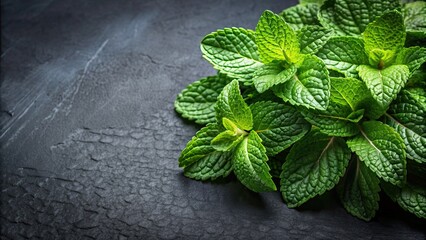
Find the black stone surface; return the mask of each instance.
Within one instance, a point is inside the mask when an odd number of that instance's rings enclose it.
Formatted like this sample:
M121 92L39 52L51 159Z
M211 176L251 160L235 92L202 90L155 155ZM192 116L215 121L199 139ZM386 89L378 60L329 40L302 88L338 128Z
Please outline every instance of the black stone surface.
M237 26L254 29L259 16L265 8L278 12L297 1L255 0L199 1L195 0L95 1L78 0L72 1L48 0L44 1L4 0L1 7L1 133L1 239L425 239L425 222L403 211L383 195L378 216L368 223L349 216L338 202L333 191L313 200L298 209L287 209L278 192L257 194L249 191L231 177L219 183L203 183L185 178L176 163L181 150L199 127L180 118L173 110L173 103L176 96L185 86L201 77L215 74L213 68L200 56L199 43L203 36L219 28Z

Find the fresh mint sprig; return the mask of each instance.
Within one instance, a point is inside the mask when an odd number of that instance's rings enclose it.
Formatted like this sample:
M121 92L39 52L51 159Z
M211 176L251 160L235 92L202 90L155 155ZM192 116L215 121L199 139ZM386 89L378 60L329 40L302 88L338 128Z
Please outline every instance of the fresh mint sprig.
M335 188L344 208L354 216L367 221L373 218L379 206L379 193L383 189L386 194L403 208L421 218L426 218L426 186L423 175L426 171L426 27L426 5L422 2L400 2L396 0L302 0L299 5L283 10L279 15L267 10L261 15L255 30L239 28L225 28L207 35L201 42L202 56L218 70L217 76L211 76L192 83L177 96L174 107L182 116L205 126L188 142L179 159L179 166L183 168L185 176L198 180L215 180L233 173L242 184L252 191L258 192L278 190L272 178L279 177L282 197L289 207L298 207L316 196ZM281 170L276 167L282 164Z

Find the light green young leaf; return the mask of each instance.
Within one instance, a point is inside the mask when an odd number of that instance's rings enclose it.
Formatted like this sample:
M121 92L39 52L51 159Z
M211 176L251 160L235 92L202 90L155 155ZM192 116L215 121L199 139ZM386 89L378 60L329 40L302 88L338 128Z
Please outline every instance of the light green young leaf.
M217 124L211 123L197 132L195 136L188 143L184 150L183 150L179 159L179 166L184 168L184 174L188 177L200 180L205 180L209 179L213 180L219 177L225 177L232 171L231 154L217 151L210 145L211 140L220 133L219 132Z
M393 127L401 136L407 148L406 151L408 157L420 163L426 163L426 97L416 93L415 90L403 90L398 96L396 100L392 103L384 119L384 122Z
M269 89L273 86L278 84L283 83L288 80L294 76L297 70L295 64L284 64L284 62L278 61L274 61L264 65L257 70L254 74L253 80L256 90L260 93L262 93Z
M239 133L238 132L242 133L242 130L238 128L238 126L230 120L228 118L224 117L222 119L222 123L225 128L226 129L231 131L235 133Z
M415 46L417 47L404 48L398 55L395 61L395 64L400 64L407 65L409 69L411 76L414 72L414 71L420 68L422 64L426 62L426 48Z
M297 34L299 41L300 45L301 53L306 54L314 54L320 49L324 46L331 36L332 36L333 30L324 28L320 26L305 26L297 32Z
M374 20L378 16L383 15L386 11L394 9L400 9L400 5L399 0L389 0L385 1L381 0L327 0L322 6L319 13L319 20L324 27L335 30L336 34L342 36L349 35L356 36L364 32L368 24Z
M318 22L317 14L319 10L319 5L317 4L312 3L309 3L305 4L300 4L286 9L281 12L280 14L289 25L295 30L301 29L302 27L310 25L319 25L319 20Z
M357 68L360 78L364 81L372 96L383 108L387 108L389 105L396 97L399 92L403 87L407 81L409 76L409 68L405 65L392 65L386 68L380 70L367 65L362 65Z
M346 141L350 149L358 155L361 160L374 172L380 177L386 181L399 186L404 184L406 177L406 156L404 143L400 135L392 128L378 121L368 121L363 123L360 134Z
M395 60L395 51L391 50L384 50L377 48L373 48L369 53L369 62L370 66L376 67L378 69L382 69L393 64Z
M253 116L253 128L258 134L262 141L263 146L265 146L267 155L269 156L273 156L287 148L292 144L302 138L310 129L310 124L304 120L302 116L294 107L269 101L264 102L257 102L250 106Z
M266 162L267 162L268 158L266 154L266 151L262 144L262 140L255 131L251 131L249 135L245 137L241 143L236 147L233 157L232 161L235 174L241 183L251 190L255 192L271 191L275 191L276 187L269 172L270 169Z
M328 105L330 94L330 82L327 69L321 60L314 56L307 55L298 69L296 75L282 84L273 87L273 90L276 95L293 105L303 106L308 108L317 109L326 109Z
M327 42L317 53L317 56L321 58L324 62L328 68L342 73L347 77L351 77L356 78L358 77L357 67L361 65L365 65L369 63L367 55L365 54L364 47L362 40L358 38L352 37L331 37Z
M361 219L368 221L372 219L379 207L379 196L380 188L379 184L380 182L378 178L363 162L356 158L351 162L345 175L337 187L338 194L341 201L346 210L353 215Z
M214 106L217 100L218 96L226 84L233 80L227 77L223 74L219 74L216 76L212 76L201 79L189 85L178 95L174 104L176 111L181 114L185 118L191 120L195 120L196 123L200 124L204 124L211 123L216 121L215 114Z
M366 53L370 53L374 49L388 50L395 54L404 46L406 36L404 23L402 15L397 11L390 11L379 17L374 21L368 24L365 30L362 35L364 41Z
M201 49L204 58L212 64L214 68L232 77L238 78L241 77L246 77L254 72L258 67L263 66L259 59L255 37L255 32L241 28L225 28L225 29L214 32L205 36L201 43Z
M351 156L351 154L343 139L336 137L331 137L314 130L293 146L290 151L283 165L283 169L281 175L281 191L284 199L290 208L299 206L315 196L320 195L334 187L344 173Z
M234 132L230 130L226 130L224 131L219 134L211 141L211 145L215 150L220 151L229 151L231 150L237 145L241 142L244 137L244 135L239 135Z
M405 4L403 9L404 19L405 25L407 30L414 30L426 32L426 2L422 1L417 1Z
M420 218L426 219L426 189L422 187L408 184L405 185L401 188L391 185L392 184L383 183L382 185L383 189L388 196L394 201L398 203L403 209L414 214Z
M241 129L244 130L251 130L253 125L252 116L250 109L242 97L240 93L239 84L237 80L233 80L233 81L225 86L219 96L216 103L215 107L217 122L221 124L224 117L231 121Z
M299 61L300 57L300 49L298 40L295 31L286 23L282 17L268 10L262 14L256 27L256 41L259 51L259 56L263 63L268 63L274 60L285 60L292 63Z

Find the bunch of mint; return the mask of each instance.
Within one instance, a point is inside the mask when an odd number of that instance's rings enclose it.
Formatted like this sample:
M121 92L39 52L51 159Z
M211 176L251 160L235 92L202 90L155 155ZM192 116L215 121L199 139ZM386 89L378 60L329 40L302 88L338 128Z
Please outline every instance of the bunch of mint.
M426 3L391 0L301 0L299 5L289 8L278 14L266 10L261 16L255 30L239 28L225 28L209 34L202 40L201 49L204 58L218 70L218 75L204 78L192 83L177 96L175 108L182 116L205 126L190 140L179 159L179 166L184 168L185 176L198 180L213 180L233 173L243 185L255 192L272 191L277 190L273 177L280 178L280 190L284 200L289 207L297 207L314 197L336 187L340 200L347 211L358 218L369 220L374 217L379 205L379 193L381 189L404 209L422 218L426 218L426 88Z

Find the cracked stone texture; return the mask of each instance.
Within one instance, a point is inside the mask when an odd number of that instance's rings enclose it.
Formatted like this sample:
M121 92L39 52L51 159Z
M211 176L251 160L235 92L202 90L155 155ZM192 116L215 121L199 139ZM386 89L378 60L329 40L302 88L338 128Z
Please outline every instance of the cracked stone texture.
M297 1L254 0L220 1L175 0L163 1L69 1L51 0L34 2L7 0L1 2L1 113L0 117L1 195L1 239L280 239L425 239L425 222L401 210L384 195L376 218L367 223L348 215L338 202L334 190L296 209L288 209L277 192L256 194L245 189L233 176L220 182L204 183L185 178L177 164L179 153L199 127L180 118L173 110L173 102L176 96L185 86L201 77L216 74L211 66L201 58L199 43L204 35L223 27L237 26L254 29L259 16L265 8L278 12Z

